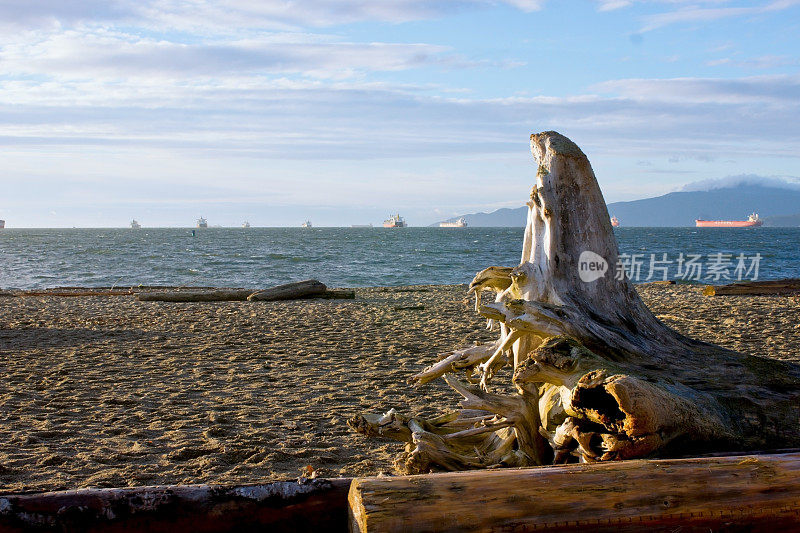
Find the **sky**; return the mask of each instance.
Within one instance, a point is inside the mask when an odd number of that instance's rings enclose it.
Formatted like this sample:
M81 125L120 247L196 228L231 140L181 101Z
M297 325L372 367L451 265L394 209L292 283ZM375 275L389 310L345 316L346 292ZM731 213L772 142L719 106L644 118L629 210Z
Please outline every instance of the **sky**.
M298 226L308 218L318 227L378 223L397 210L414 227L462 214L523 205L536 172L529 148L529 133L554 129L573 139L588 155L608 203L660 195L700 182L742 175L798 181L800 169L800 0L302 0L75 0L0 0L0 215L10 227L124 227L135 217L143 226L191 226L202 215L213 225Z

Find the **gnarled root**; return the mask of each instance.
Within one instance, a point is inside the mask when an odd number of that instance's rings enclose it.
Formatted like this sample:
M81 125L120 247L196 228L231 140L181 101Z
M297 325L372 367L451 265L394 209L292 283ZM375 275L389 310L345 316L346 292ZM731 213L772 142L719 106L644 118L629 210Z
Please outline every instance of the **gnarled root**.
M667 456L713 450L800 446L800 370L798 366L747 356L682 336L660 323L644 304L629 281L613 272L619 255L603 197L586 156L570 140L552 131L531 136L531 149L539 169L531 193L521 261L515 268L493 266L479 272L470 285L477 312L500 330L498 341L447 354L411 378L418 386L442 376L462 397L462 410L429 421L390 412L384 414L351 418L350 426L364 434L406 441L406 450L397 461L398 469L408 472L587 461L601 461L658 455ZM490 392L491 382L505 365L512 366L515 394L501 395ZM494 301L483 301L485 291L494 292ZM466 384L454 378L455 373L465 373Z

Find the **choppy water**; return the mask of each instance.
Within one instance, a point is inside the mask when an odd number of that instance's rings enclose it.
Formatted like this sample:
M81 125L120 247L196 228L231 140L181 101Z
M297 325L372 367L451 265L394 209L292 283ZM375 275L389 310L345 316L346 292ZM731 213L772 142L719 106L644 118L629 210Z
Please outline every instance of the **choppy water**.
M0 288L26 289L70 285L84 286L189 285L261 287L308 278L317 278L332 286L343 287L467 283L477 271L491 265L516 265L519 261L523 230L519 228L411 228L387 230L382 228L210 228L196 231L195 238L189 229L0 229ZM622 254L642 254L641 282L647 277L651 254L667 254L669 278L676 278L679 254L699 254L707 264L709 255L718 253L760 255L759 279L800 277L800 228L707 229L685 228L617 228L616 233ZM729 271L733 276L736 257Z

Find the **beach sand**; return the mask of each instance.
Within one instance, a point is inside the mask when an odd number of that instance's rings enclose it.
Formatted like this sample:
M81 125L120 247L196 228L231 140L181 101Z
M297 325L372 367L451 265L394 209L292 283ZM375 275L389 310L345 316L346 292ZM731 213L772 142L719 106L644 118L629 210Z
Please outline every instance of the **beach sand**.
M434 361L438 353L497 338L473 310L464 285L356 289L356 300L314 300L287 302L166 303L140 302L131 296L58 297L54 296L0 297L0 492L96 487L207 483L243 484L294 478L309 464L325 477L370 475L391 471L391 459L403 448L400 443L366 439L349 431L345 420L356 412L397 410L432 415L457 404L458 396L439 380L417 390L407 382L412 375ZM697 286L640 285L641 296L660 318L684 334L763 357L800 361L800 297L704 297Z

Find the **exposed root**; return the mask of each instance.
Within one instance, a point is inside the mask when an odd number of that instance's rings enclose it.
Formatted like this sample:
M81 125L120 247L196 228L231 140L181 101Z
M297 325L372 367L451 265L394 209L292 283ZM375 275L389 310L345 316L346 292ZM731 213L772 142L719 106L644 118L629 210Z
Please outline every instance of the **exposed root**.
M592 268L617 264L618 251L603 198L587 158L574 143L552 131L530 137L538 171L532 191L520 265L514 268L492 266L478 273L470 285L477 312L487 320L487 327L499 326L499 341L450 352L411 378L419 386L441 377L462 396L461 409L430 420L406 416L392 410L383 415L356 416L348 422L357 432L406 442L406 448L395 464L406 473L574 462L593 462L726 449L800 445L800 369L785 364L757 359L683 337L659 322L642 302L629 282L605 271L592 279L579 277L582 262L593 261ZM512 365L515 394L490 393L490 383L504 365ZM494 292L493 302L481 301L484 290ZM462 371L470 385L453 376Z

